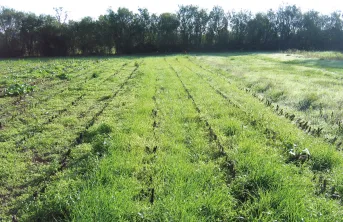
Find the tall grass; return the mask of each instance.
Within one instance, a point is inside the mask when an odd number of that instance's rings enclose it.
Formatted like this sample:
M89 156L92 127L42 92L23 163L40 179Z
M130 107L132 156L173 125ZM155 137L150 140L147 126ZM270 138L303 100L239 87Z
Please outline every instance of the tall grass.
M303 56L307 58L315 58L329 60L343 60L343 54L342 52L332 51L325 51L321 52L313 51L293 50L288 50L283 53L290 54L294 54Z

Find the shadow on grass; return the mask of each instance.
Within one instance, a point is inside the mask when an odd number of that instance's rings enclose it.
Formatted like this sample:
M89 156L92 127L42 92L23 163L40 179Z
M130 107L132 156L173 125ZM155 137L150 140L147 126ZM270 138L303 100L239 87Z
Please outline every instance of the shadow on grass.
M330 60L312 59L308 59L304 60L299 60L283 61L279 61L285 64L292 65L298 65L308 67L320 68L333 69L342 69L343 67L343 60Z
M151 57L163 57L188 55L195 56L216 56L220 57L239 56L255 55L262 54L269 54L278 53L278 51L237 51L215 52L197 52L182 52L160 53L159 52L153 53L141 53L121 55L115 55L83 56L77 56L55 57L32 57L14 58L10 58L0 59L0 61L18 61L37 62L41 61L48 62L54 60L73 60L71 59L80 60L85 60L96 61L100 59L114 59L116 58L135 59Z

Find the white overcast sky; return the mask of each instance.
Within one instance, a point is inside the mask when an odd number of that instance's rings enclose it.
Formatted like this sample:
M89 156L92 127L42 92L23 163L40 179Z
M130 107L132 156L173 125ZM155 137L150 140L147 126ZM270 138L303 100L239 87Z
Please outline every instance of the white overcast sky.
M102 14L105 14L108 8L111 7L114 11L119 7L125 7L135 12L136 12L138 8L147 8L152 13L174 12L178 9L178 5L184 5L193 4L210 10L213 6L218 5L223 7L225 11L233 10L248 9L253 12L266 11L271 8L276 9L282 4L286 3L291 4L295 4L305 11L312 9L316 10L322 13L327 14L338 10L343 11L343 0L258 0L206 0L148 0L97 0L93 1L85 0L0 0L0 6L10 7L20 11L33 12L37 14L55 14L53 10L54 7L63 7L69 14L69 19L78 20L83 17L88 16L95 18Z

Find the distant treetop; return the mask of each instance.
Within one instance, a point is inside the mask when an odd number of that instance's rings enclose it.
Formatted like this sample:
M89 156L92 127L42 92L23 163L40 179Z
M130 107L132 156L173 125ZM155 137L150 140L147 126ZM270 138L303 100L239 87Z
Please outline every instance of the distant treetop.
M125 8L118 8L117 11L108 10L107 14L99 16L97 21L88 16L79 21L68 21L68 13L61 8L54 8L56 16L20 12L6 7L0 7L0 57L45 56L98 55L119 54L168 52L217 51L244 50L285 50L289 49L312 50L343 50L343 17L341 12L337 11L325 16L313 10L303 13L296 5L281 5L277 11L271 10L266 12L254 14L249 11L233 11L225 12L222 7L216 6L211 10L206 10L193 5L181 5L176 13L163 13L159 15L149 13L148 9L139 9L137 14Z

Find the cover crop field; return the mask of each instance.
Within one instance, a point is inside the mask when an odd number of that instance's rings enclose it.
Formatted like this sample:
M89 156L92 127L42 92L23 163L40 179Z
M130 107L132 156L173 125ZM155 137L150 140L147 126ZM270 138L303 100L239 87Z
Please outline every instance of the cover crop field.
M343 138L343 60L332 53L294 53L290 54L272 53L200 54L139 57L116 57L4 60L0 62L0 221L226 221L341 221L343 217L343 159L341 150Z

